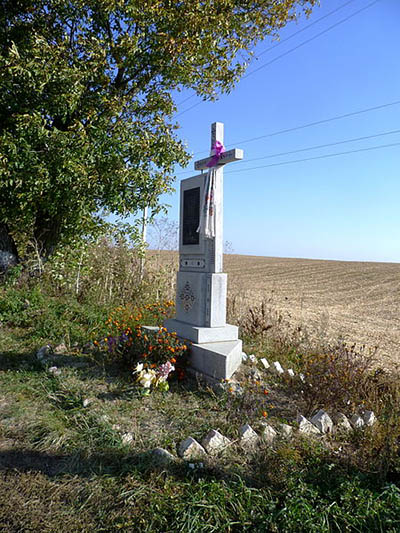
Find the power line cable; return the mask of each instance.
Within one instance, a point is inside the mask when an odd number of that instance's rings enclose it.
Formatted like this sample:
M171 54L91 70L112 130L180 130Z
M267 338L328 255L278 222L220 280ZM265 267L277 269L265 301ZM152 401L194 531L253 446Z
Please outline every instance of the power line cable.
M375 0L367 5L361 8L352 14L330 26L324 30L312 37L283 53L270 61L260 66L254 70L242 77L242 80L247 78L262 69L272 64L283 57L316 39L323 35L329 31L340 25L362 12L371 7L381 0Z
M359 137L355 138L347 139L330 143L303 148L290 151L277 153L268 155L261 157L244 160L237 161L236 163L243 163L266 159L285 155L289 155L306 151L324 148L364 140L400 133L400 129L397 129L372 135Z
M322 159L344 155L349 154L369 151L397 146L400 146L400 143L392 143L390 144L382 145L366 148L357 149L348 151L329 154L307 158L288 161L260 166L237 170L228 171L224 174L230 174L240 172L244 173L245 172L258 169L273 167L303 162Z
M261 139L268 138L295 131L297 131L311 127L351 117L378 110L387 108L396 105L400 105L400 100L395 101L368 108L363 109L356 111L334 116L329 118L316 121L293 127L280 130L255 137L239 141L234 142L226 146L229 147L235 145L241 145L256 141ZM203 150L203 151L194 152L193 156L208 152Z
M281 54L270 61L260 66L254 70L250 72L241 78L241 80L247 79L247 78L260 70L269 66L280 59L284 57L303 46L316 39L355 16L379 2L381 0L374 0L374 1L341 20L330 26L329 27L303 42ZM203 101L198 102L185 110L182 111L175 116L178 117L205 102Z
M176 118L187 112L196 107L204 103L203 99L190 107L183 111L182 111L175 116Z
M287 37L281 40L265 50L257 54L257 58L272 50L284 43L290 40L297 35L305 31L316 24L334 14L355 1L356 0L349 0L349 1L336 8L325 15L319 18Z
M187 97L183 100L182 101L177 103L176 105L178 106L181 105L191 99L195 97L196 95L197 94L193 94Z
M266 53L267 53L295 37L297 35L305 31L316 24L334 14L355 1L356 0L350 0L345 3L319 18L295 32L289 36L283 39L266 49L262 51L257 54L257 59ZM179 106L196 96L196 94L192 94L176 104Z
M364 140L400 133L400 129L398 129L371 135L365 136L342 140L331 143L324 144L283 152L271 154L265 156L237 161L236 164L247 163L260 160L294 154L297 153L324 148ZM177 176L188 172L192 173L192 170L186 170L188 171L183 171L176 174Z

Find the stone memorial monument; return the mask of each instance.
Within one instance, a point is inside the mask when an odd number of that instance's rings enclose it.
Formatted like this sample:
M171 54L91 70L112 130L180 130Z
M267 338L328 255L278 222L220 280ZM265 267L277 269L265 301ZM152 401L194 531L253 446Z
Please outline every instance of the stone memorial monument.
M202 374L206 377L217 379L229 378L237 369L241 363L242 341L238 339L238 326L226 324L227 274L222 272L223 264L223 169L225 164L243 159L243 151L239 149L225 150L223 146L224 126L218 122L211 125L211 157L195 162L195 170L202 170L201 174L181 181L180 194L179 271L177 275L176 304L176 318L167 320L165 325L169 331L175 331L179 337L191 341L190 360L191 369Z

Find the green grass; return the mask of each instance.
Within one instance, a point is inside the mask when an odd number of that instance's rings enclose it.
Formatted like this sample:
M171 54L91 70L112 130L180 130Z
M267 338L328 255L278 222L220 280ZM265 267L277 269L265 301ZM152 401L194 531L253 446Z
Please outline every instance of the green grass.
M264 409L273 426L277 421L291 421L307 404L300 389L287 381L265 375L259 384L249 378L250 366L244 365L239 377L245 392L241 398L227 392L219 394L191 379L173 383L168 393L156 391L145 397L134 384L131 373L101 354L85 355L80 349L103 324L109 308L65 295L59 298L34 283L30 288L0 289L0 531L7 532L171 532L400 532L400 462L398 452L398 425L396 397L390 387L383 388L377 377L375 390L383 393L373 401L383 423L341 441L329 438L323 443L303 438L270 446L264 443L255 452L243 451L238 442L238 428L247 421L256 429ZM211 429L218 429L234 442L226 454L204 460L204 468L192 470L183 462L163 467L154 463L147 451L160 446L175 454L177 443L191 435L199 441ZM249 335L246 349L271 359L282 356L282 362L294 361L294 352L285 352L285 343L266 338ZM69 352L42 366L35 356L37 348L48 342L56 343L65 341ZM47 369L54 364L61 370L60 376L51 374ZM125 445L121 435L131 432L132 442Z
M315 481L297 475L289 479L285 488L279 491L267 487L257 488L251 487L242 479L225 472L204 472L201 477L182 471L150 471L136 459L130 459L122 476L99 470L89 476L71 475L50 476L40 472L12 472L0 474L0 524L3 531L141 531L145 532L174 531L218 532L223 531L331 532L360 531L398 532L400 525L399 513L400 493L396 486L375 487L367 478L355 475L338 479L336 470L330 469L322 487Z

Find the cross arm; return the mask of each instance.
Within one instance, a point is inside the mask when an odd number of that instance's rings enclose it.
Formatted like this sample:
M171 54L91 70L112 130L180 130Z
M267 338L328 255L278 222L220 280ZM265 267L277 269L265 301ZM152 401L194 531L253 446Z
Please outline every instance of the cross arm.
M243 159L243 150L237 148L224 152L221 154L218 162L218 166L226 164L235 161ZM194 165L195 170L203 170L208 168L207 165L212 158L212 156L195 162Z

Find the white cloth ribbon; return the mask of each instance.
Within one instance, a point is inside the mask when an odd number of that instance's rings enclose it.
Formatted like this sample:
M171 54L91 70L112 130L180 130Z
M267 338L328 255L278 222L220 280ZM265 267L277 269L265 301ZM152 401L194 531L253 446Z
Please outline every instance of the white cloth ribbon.
M205 237L210 239L215 237L216 224L215 209L215 197L216 175L216 168L214 166L208 170L205 181L204 193L204 197L200 212L200 222L197 231L198 232Z
M205 179L204 196L203 202L200 211L200 217L199 226L197 230L203 236L210 239L214 238L216 233L216 206L215 201L217 165L220 158L221 154L225 152L225 148L221 142L217 141L216 142L212 150L212 158L208 164L209 168Z

